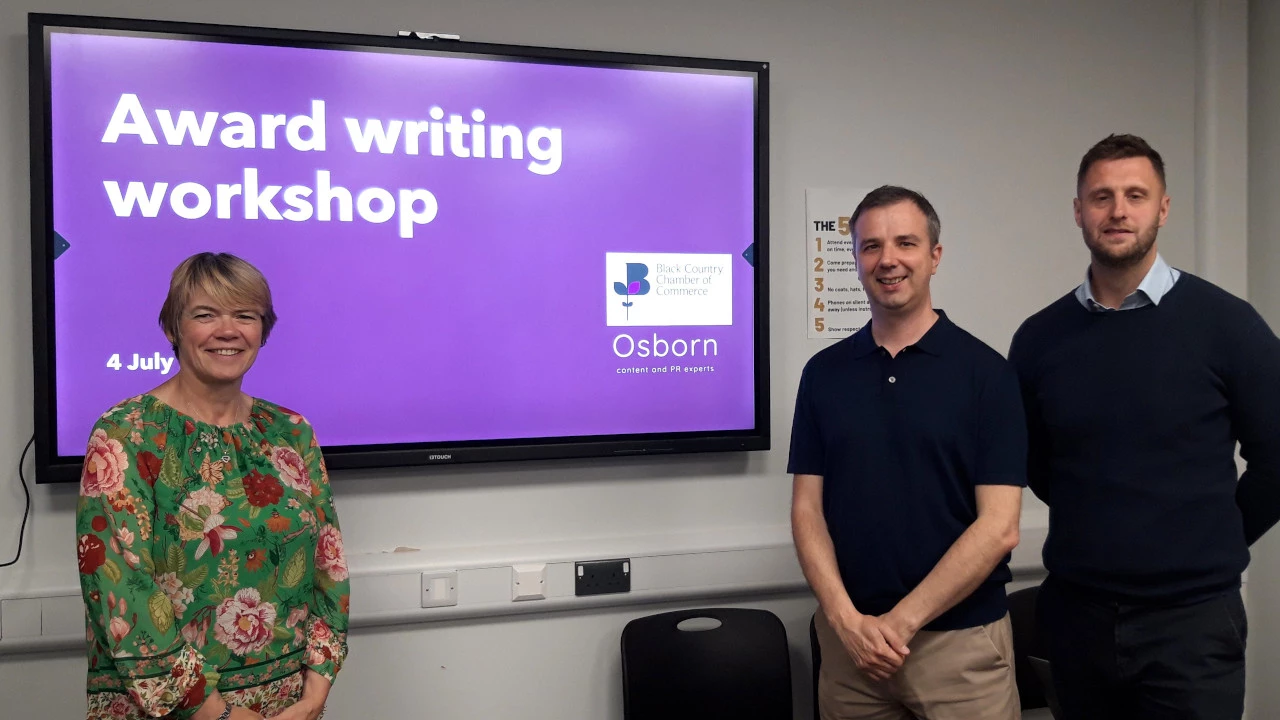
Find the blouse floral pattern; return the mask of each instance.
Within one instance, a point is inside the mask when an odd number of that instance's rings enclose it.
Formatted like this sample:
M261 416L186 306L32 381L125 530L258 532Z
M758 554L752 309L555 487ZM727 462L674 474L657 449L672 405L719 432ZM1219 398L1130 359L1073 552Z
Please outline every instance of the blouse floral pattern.
M333 681L346 657L350 585L341 537L322 454L311 427L298 413L256 398L248 422L222 427L199 422L150 395L137 396L112 408L94 425L84 464L76 520L78 562L87 620L89 720L191 716L216 687L230 702L272 715L301 697L303 672L307 667Z

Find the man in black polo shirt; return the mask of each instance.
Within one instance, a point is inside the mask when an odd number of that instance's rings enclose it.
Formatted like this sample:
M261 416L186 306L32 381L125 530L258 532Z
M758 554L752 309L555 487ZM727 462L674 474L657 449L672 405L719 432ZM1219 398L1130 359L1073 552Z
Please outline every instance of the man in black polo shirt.
M1280 518L1280 342L1250 304L1195 276L1172 268L1157 253L1156 238L1169 210L1162 158L1142 138L1113 134L1090 149L1079 164L1074 214L1092 258L1084 283L1026 321L1015 336L1010 355L1021 380L1030 438L1029 485L1051 508L1044 560L1049 575L1038 598L1038 610L1048 643L1053 679L1066 720L1239 719L1244 711L1246 619L1239 586L1251 544ZM1233 454L1238 441L1248 469L1239 477Z
M823 719L1007 720L1020 717L1005 593L1008 555L1017 542L1021 494L1026 472L1026 433L1016 377L1003 357L932 308L929 283L941 259L938 216L923 195L887 185L867 194L851 217L859 277L870 303L872 320L858 332L813 356L803 371L796 406L788 471L794 474L792 524L799 560L820 604L816 627L823 656L818 701Z

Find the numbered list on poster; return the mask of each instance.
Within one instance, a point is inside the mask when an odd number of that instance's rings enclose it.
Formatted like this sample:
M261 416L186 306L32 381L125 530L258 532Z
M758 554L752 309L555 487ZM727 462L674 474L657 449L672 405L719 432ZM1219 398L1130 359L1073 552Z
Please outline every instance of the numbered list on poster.
M868 191L852 188L819 188L806 191L806 220L808 308L807 331L809 338L838 339L848 336L863 326L870 318L868 300L858 278L849 216Z

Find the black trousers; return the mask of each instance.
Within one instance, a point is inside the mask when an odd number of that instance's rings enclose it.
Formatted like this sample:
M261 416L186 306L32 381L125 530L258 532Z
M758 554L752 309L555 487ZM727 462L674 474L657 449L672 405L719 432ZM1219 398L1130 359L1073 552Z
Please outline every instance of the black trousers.
M1190 605L1142 605L1106 601L1050 577L1043 585L1036 604L1040 630L1046 642L1055 688L1066 720L1241 720L1244 706L1247 623L1243 602L1238 588Z

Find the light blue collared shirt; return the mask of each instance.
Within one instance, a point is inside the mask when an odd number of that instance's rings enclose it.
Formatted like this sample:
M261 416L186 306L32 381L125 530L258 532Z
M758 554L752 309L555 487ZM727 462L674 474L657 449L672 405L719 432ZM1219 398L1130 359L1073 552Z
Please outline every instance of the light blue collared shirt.
M1158 253L1156 260L1136 290L1124 299L1119 308L1109 308L1096 301L1091 288L1090 274L1087 270L1085 282L1075 288L1075 297L1089 312L1112 312L1136 309L1152 305L1158 305L1163 297L1171 290L1181 273L1167 264Z

